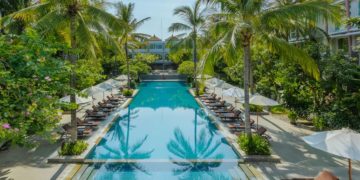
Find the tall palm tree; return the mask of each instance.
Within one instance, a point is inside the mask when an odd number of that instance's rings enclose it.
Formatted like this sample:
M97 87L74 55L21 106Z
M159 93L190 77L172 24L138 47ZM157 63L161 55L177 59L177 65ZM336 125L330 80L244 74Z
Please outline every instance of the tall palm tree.
M108 36L106 27L108 28L121 29L121 25L117 23L116 18L112 15L94 5L88 0L50 0L46 1L41 1L34 5L19 11L11 15L16 19L28 19L29 17L37 17L33 25L37 29L45 35L48 34L58 33L63 35L65 40L70 45L69 59L73 67L75 66L79 55L95 58L98 50L98 46L94 31L101 35ZM77 140L77 130L76 109L71 110L71 124L72 128L70 133L72 142ZM74 91L70 96L70 102L74 104L76 103L76 97L75 90L77 85L76 78L74 67L71 71L71 80L70 84Z
M199 89L197 79L196 80L197 74L197 64L198 60L197 53L197 39L199 34L204 28L205 27L207 8L202 8L201 5L201 1L197 0L194 5L193 7L187 6L183 6L179 7L174 10L174 15L176 15L182 18L184 22L180 22L174 23L169 27L169 31L174 32L182 31L189 32L187 36L192 40L193 57L194 67L194 80L196 91L196 95L200 94L199 93Z
M261 43L271 51L277 53L281 59L288 61L292 61L298 64L310 75L319 80L320 75L319 70L315 61L310 56L300 49L289 43L286 38L287 32L298 29L306 29L308 24L302 22L307 21L315 22L323 18L339 21L339 9L328 1L320 0L314 0L279 6L276 5L268 6L266 0L212 0L221 7L221 12L213 15L214 27L219 37L213 48L214 52L225 44L231 44L230 48L238 51L242 49L244 65L245 115L246 134L251 135L250 126L249 88L251 54L251 48L253 43Z
M130 87L130 71L129 52L129 48L136 48L139 44L141 42L147 39L149 36L145 34L140 33L136 33L136 30L147 21L150 20L150 16L140 20L137 20L134 16L134 11L135 5L134 3L130 3L127 5L122 3L118 3L114 6L116 6L117 12L117 18L119 22L123 25L121 34L119 38L120 43L123 45L124 52L127 65L128 85L129 89Z

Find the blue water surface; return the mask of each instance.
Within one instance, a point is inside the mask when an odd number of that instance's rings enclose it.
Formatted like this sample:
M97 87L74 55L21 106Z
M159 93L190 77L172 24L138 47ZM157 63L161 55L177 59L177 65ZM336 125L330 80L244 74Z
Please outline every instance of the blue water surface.
M131 163L96 164L92 166L93 170L91 178L96 179L128 179L155 179L197 179L198 176L201 179L221 179L231 179L235 177L229 172L237 171L239 176L246 177L239 169L236 162L229 162L226 160L235 160L240 158L234 151L197 103L188 91L188 87L183 82L147 82L140 85L140 90L127 109L125 109L121 112L122 116L118 119L106 135L88 156L88 159L99 160L122 160L126 159L135 160L146 160L149 162ZM192 160L214 160L214 163L201 163L195 162Z

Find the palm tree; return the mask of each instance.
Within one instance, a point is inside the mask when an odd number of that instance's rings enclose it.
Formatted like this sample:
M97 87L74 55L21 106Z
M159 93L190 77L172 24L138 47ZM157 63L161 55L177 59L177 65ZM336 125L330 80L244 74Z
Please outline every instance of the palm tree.
M199 93L199 89L196 77L197 77L197 64L198 60L197 53L197 40L199 33L199 32L203 30L205 26L206 18L207 8L201 8L201 1L197 0L194 5L193 7L186 6L182 6L175 9L174 11L174 15L176 15L182 18L184 22L180 22L174 23L169 27L169 31L173 32L184 31L188 32L189 30L188 39L189 37L192 41L193 57L194 67L194 80L196 91L196 95L200 94Z
M123 47L125 53L125 57L127 65L128 85L129 89L130 87L130 71L129 52L129 48L134 48L138 46L141 41L146 40L149 36L145 34L140 33L136 33L136 30L147 21L150 20L150 17L145 18L140 20L137 20L134 16L134 12L135 4L133 3L129 3L128 5L121 3L117 3L116 5L118 21L123 25L121 34L119 38L120 43L124 46Z
M244 63L245 116L246 132L251 136L250 124L249 89L249 83L251 56L251 48L253 43L260 43L273 52L277 53L282 60L292 61L298 64L310 75L319 80L320 75L319 70L315 61L310 56L287 41L286 37L288 32L299 29L306 29L308 24L303 22L308 21L315 22L322 18L328 18L332 20L338 21L339 14L338 8L327 1L320 0L306 1L292 4L277 6L276 4L272 6L268 6L266 0L253 1L255 0L212 0L215 4L220 5L221 12L217 13L212 16L214 23L214 28L218 35L218 40L213 47L213 52L220 48L225 44L231 44L230 48L237 51L242 50Z
M108 31L103 27L121 29L121 25L117 23L116 18L112 15L94 5L89 0L48 0L23 9L11 15L16 19L26 19L30 17L39 17L35 20L34 27L45 35L48 34L58 33L63 35L66 42L70 45L69 59L73 67L76 65L79 54L80 55L96 58L96 52L99 50L97 41L94 35L94 31L101 35L108 36ZM72 128L70 133L72 142L77 140L77 130L76 109L71 110L71 124ZM71 73L70 84L74 91L70 96L70 102L74 104L76 103L76 99L75 90L77 85L76 78L76 74L74 68L72 68ZM80 49L81 55L76 51Z
M10 33L19 34L20 34L24 31L26 23L24 20L20 19L12 19L12 21L9 17L1 19L1 18L18 11L31 5L32 1L30 0L1 0L0 3L0 33L5 34L5 30L1 27L3 26L7 26L9 30Z

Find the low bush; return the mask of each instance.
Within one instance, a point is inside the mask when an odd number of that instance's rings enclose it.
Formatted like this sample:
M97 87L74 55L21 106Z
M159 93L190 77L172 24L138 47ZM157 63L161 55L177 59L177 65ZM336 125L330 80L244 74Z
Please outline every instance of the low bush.
M136 88L136 82L132 81L130 83L130 88L134 88L132 89Z
M297 118L298 120L298 115L293 111L291 111L288 115L288 117L290 121L290 123L295 125L296 123Z
M262 112L263 111L263 107L255 105L251 105L250 103L250 111L253 112Z
M59 152L59 155L64 156L70 156L79 155L85 151L87 149L88 145L85 141L78 141L74 142L67 142L63 143Z
M289 110L284 107L280 105L281 106L275 106L270 108L270 112L273 114L288 114L289 112Z
M270 145L264 138L260 136L255 134L251 136L245 135L247 134L243 134L239 136L238 140L238 144L239 144L241 149L248 155L269 155L271 154L270 149Z
M78 104L66 103L61 103L60 105L62 110L66 112L68 112L72 110L75 110L79 108L79 105Z
M122 92L123 95L127 97L129 97L133 95L133 90L131 89L124 89Z

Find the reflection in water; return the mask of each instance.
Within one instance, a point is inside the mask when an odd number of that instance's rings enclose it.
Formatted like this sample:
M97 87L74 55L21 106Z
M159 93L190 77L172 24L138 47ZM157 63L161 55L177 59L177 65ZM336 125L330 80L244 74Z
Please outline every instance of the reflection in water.
M153 150L147 151L142 151L141 148L148 138L147 134L143 139L141 139L131 144L130 141L130 131L132 127L131 124L131 119L136 119L138 111L131 110L130 106L126 115L126 118L122 118L119 122L114 128L111 140L119 142L119 147L114 148L110 146L105 142L102 147L108 151L107 157L115 157L115 159L149 159ZM135 162L133 163L116 163L98 164L94 166L98 169L102 167L109 171L113 172L117 172L126 171L131 173L121 174L121 178L128 179L136 179L136 175L139 171L146 174L150 174L146 170L141 164ZM127 128L126 129L126 135L124 132L123 127ZM99 177L101 180L107 177Z
M168 86L160 87L152 86L146 87L147 85L142 83L141 88L147 87L146 88L146 94L140 92L137 96L136 100L135 98L132 104L137 104L137 108L144 107L151 108L154 110L156 110L163 107L169 108L173 110L180 107L185 108L196 108L198 105L193 101L195 100L189 101L189 99L188 98L184 98L184 93L186 94L187 93L187 89L186 89L184 84L179 84L176 86Z
M225 138L220 134L215 125L211 123L207 115L198 105L195 100L190 94L184 84L177 82L149 82L141 85L141 89L137 95L133 100L129 108L123 110L118 114L124 114L116 122L98 145L94 149L88 157L90 159L107 161L108 163L93 165L89 167L89 171L93 171L91 177L95 179L205 179L230 179L233 172L229 173L229 170L237 169L237 162L227 161L240 158L234 152L227 142L222 140ZM137 159L140 161L125 161L130 159ZM201 160L210 161L211 163L200 162ZM196 163L196 159L200 160Z
M186 138L179 128L174 129L174 133L175 139L172 139L167 145L168 150L176 157L169 157L178 167L173 170L174 175L181 175L180 179L189 179L193 174L190 172L199 172L197 171L206 172L201 174L203 176L216 176L216 173L213 173L212 169L221 166L221 161L224 157L224 155L220 153L215 153L218 148L221 144L221 142L217 142L213 143L213 136L206 133L205 129L201 129L199 136L198 135L197 111L195 108L194 131L194 136L193 138L194 142L190 142L190 140ZM204 162L198 162L194 160L210 160L216 160L216 162L210 162L212 163ZM179 159L180 161L175 160Z

